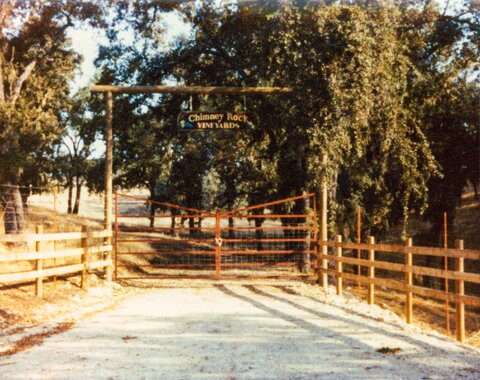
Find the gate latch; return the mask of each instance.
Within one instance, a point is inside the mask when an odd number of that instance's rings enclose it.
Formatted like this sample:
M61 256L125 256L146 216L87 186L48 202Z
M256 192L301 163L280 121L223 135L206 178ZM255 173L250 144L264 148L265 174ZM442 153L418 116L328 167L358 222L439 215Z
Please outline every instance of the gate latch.
M223 240L220 236L219 238L215 238L215 241L218 247L221 247L223 242Z

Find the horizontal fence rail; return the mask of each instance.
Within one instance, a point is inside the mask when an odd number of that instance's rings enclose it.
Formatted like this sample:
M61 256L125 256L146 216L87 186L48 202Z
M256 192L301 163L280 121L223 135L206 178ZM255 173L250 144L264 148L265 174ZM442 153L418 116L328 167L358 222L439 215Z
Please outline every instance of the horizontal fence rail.
M111 237L112 233L105 230L100 231L82 232L52 233L40 234L22 234L0 235L0 242L28 243L33 242L51 241L70 240L86 238L94 238Z
M35 234L0 235L0 242L22 244L35 243L35 251L28 251L0 254L0 266L5 263L10 263L11 268L7 267L7 273L0 273L0 283L25 282L36 280L35 295L42 298L43 292L42 284L45 278L61 275L81 273L81 287L85 289L87 272L91 270L112 267L111 253L113 248L108 239L112 237L112 232L107 230L89 231L83 226L81 232L55 233L43 233L43 226L37 226ZM16 265L34 260L34 269L25 271L19 270ZM62 242L72 244L71 240L78 240L80 247L70 248L57 248L57 244ZM77 259L80 263L57 265L56 260L66 258ZM54 249L43 249L46 242L53 243ZM53 266L45 268L45 260L54 260ZM95 261L91 260L95 254Z
M323 242L319 241L319 245L325 245L329 247L341 247L347 249L355 249L366 250L373 249L377 251L396 253L408 253L424 255L439 256L444 257L446 252L448 257L458 257L477 260L480 260L480 250L474 250L451 248L428 247L422 246L395 245L385 244L377 244L342 242L329 241Z
M331 254L318 254L323 263L319 267L319 275L326 274L331 276L335 279L337 295L342 295L344 280L356 282L367 286L367 299L369 304L373 304L375 297L375 286L393 289L405 293L405 316L407 323L411 323L413 315L413 294L423 296L443 301L455 303L456 321L456 339L463 342L465 338L465 305L480 307L480 295L465 295L465 283L480 284L480 273L464 272L464 260L480 260L480 250L469 250L463 249L463 240L456 240L456 248L444 248L417 246L412 246L412 240L408 239L406 245L376 244L374 237L369 237L369 243L362 243L342 242L342 236L337 235L335 241L318 241L319 247L334 248ZM414 256L424 256L443 257L448 263L448 259L455 262L455 269L442 269L419 265L418 260L414 264ZM445 285L444 290L415 285L413 275L424 276L441 279ZM395 273L390 278L376 276L376 269ZM344 256L345 251L358 252L365 252L364 258L352 256ZM447 283L449 280L455 282L454 292L449 292ZM387 259L384 253L391 254ZM349 266L350 270L346 270L345 265ZM384 255L379 258L379 253Z

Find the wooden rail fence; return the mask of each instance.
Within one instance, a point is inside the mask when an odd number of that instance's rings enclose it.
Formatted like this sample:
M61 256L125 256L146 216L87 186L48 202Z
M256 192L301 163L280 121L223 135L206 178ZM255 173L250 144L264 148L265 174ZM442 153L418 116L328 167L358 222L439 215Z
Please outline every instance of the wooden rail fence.
M465 295L465 283L480 284L480 273L464 272L464 260L480 260L480 250L465 250L463 240L457 240L454 248L444 248L413 246L412 239L407 239L405 245L377 244L373 236L368 238L368 243L342 242L342 236L337 235L334 241L318 241L318 265L320 278L329 274L335 279L337 295L342 295L344 279L367 285L367 300L370 305L375 303L375 285L405 292L405 317L407 324L413 321L413 294L420 295L455 304L456 328L456 339L462 343L465 339L465 305L480 307L480 295ZM34 262L34 270L0 273L0 283L5 283L35 281L35 295L41 298L43 293L42 285L45 278L60 275L81 273L81 287L85 287L88 270L103 268L107 271L112 265L110 239L113 233L107 230L87 231L84 226L81 232L55 233L43 233L43 226L36 226L36 234L0 235L0 243L35 243L35 251L0 254L0 264L5 263ZM435 256L445 259L449 258L455 262L455 269L444 269L428 267L414 264L414 255ZM455 282L454 292L449 292L447 286L442 290L415 285L413 275L431 276L442 279L445 283L449 280ZM80 263L63 265L45 268L45 260L77 257ZM78 240L81 247L49 250L45 249L45 243L54 242L53 248L60 242ZM376 277L376 269L391 271L404 274L399 278ZM386 253L402 255L395 262L380 260L378 253ZM355 257L353 252L366 252L365 258ZM344 250L352 250L352 257L344 256ZM333 249L332 254L325 253L324 247ZM350 266L353 271L345 271L344 265ZM97 255L97 261L92 261L93 255ZM328 262L333 263L329 268ZM366 272L361 270L367 268Z
M380 286L405 292L405 318L407 323L411 323L413 318L413 294L430 297L442 301L455 303L456 321L456 339L463 343L465 339L465 305L480 306L480 295L465 295L465 282L480 284L480 273L464 272L464 259L480 260L480 250L464 250L463 240L457 240L454 248L441 248L413 246L411 238L407 239L405 246L399 245L376 244L374 237L369 237L367 243L342 242L342 236L337 235L335 241L318 241L319 247L334 247L334 254L325 254L319 253L319 276L326 274L334 277L336 284L336 291L338 295L342 295L343 289L343 280L349 280L367 285L367 302L373 305L375 297L375 286ZM455 280L455 292L451 292L414 285L413 274L440 278L446 281ZM414 265L413 255L434 256L455 260L455 270L447 270L417 265ZM385 270L404 273L403 280L388 278L375 278L375 272L376 268ZM391 253L404 255L402 263L379 260L375 254L379 252ZM344 249L368 252L367 258L349 257L344 256ZM349 273L344 270L344 263L360 269L357 273ZM335 269L329 268L328 262L333 262ZM367 273L362 273L362 268L368 268Z
M7 243L35 243L35 252L30 252L10 253L0 254L0 265L3 263L18 263L28 261L35 261L34 270L24 271L18 271L14 269L14 272L0 273L0 283L23 282L35 280L35 295L42 298L43 292L42 282L45 278L53 276L78 273L81 273L81 287L86 288L86 279L88 270L111 267L112 263L111 256L112 246L104 243L94 243L93 239L106 239L111 238L112 232L107 230L89 231L83 226L81 232L55 233L43 233L43 226L36 226L36 234L24 234L0 235L0 242ZM58 245L57 242L78 240L81 246L77 248L68 248L56 250L45 250L44 246L46 242L53 242ZM77 257L81 263L44 268L45 260L51 259L68 258ZM97 254L97 261L91 261L93 254ZM98 261L98 254L102 259Z

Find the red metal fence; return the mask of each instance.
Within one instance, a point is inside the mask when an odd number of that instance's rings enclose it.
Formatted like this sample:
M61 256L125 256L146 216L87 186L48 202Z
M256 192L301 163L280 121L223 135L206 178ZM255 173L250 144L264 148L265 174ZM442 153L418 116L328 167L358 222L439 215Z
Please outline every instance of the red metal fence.
M163 278L296 278L312 276L317 260L317 235L315 194L309 194L231 211L218 211L212 212L115 193L115 227L114 231L115 265L116 279Z

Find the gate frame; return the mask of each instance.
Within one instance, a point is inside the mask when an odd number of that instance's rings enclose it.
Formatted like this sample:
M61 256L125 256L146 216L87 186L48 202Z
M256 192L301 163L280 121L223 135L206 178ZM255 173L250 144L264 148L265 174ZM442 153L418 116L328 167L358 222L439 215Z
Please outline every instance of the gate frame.
M223 240L227 243L235 243L238 239L222 238L222 232L232 230L243 230L252 228L238 227L221 228L221 221L233 217L242 219L252 217L257 214L238 215L239 213L299 200L312 199L313 214L259 214L266 219L303 218L305 223L305 227L283 225L276 227L280 230L301 230L310 231L303 239L293 238L286 238L278 239L274 237L271 241L280 242L294 242L308 243L308 247L298 252L288 250L275 252L279 254L298 253L310 256L313 253L317 260L317 269L320 262L318 252L318 240L317 202L315 192L249 206L244 208L226 211L210 211L191 208L166 202L153 200L146 198L128 194L114 192L114 211L115 217L113 238L114 266L114 279L118 280L118 255L118 242L128 242L128 240L119 239L119 227L118 218L143 218L150 219L156 217L151 215L122 215L119 210L119 197L150 203L176 209L196 213L192 215L184 215L184 217L215 218L215 226L204 228L214 232L213 239L203 240L214 244L214 250L204 252L215 256L214 265L215 269L213 277L214 280L252 278L256 279L286 277L292 279L296 277L308 277L309 273L297 276L266 276L244 275L222 275L222 250ZM119 279L150 279L155 278L162 279L169 278L160 276L134 277L122 277ZM312 260L303 258L301 272L306 268L311 269ZM147 243L154 242L159 242L163 240L156 240L147 239L142 241ZM161 218L166 217L176 218L175 213L170 215L156 216ZM151 251L151 255L167 253L163 251ZM170 229L167 227L156 227L152 231ZM314 223L311 227L306 227L309 219ZM257 249L255 254L262 255L262 250ZM192 239L187 238L178 240L188 242ZM130 254L143 254L146 252L131 252ZM194 276L178 276L188 278L197 278ZM261 242L270 240L267 238L261 238ZM265 253L269 254L274 252L267 249ZM265 227L269 229L275 229L275 227ZM250 237L244 241L252 241ZM226 254L231 253L227 249ZM257 227L252 227L256 231ZM119 254L128 254L124 252ZM179 213L178 217L182 217Z
M204 94L238 95L259 94L289 94L293 93L293 89L289 87L239 87L205 86L129 86L107 85L94 85L90 91L94 93L104 93L105 109L105 174L104 219L105 228L108 232L112 232L113 174L113 93L130 94L149 94L164 93L185 95ZM327 210L328 206L327 183L327 175L322 171L320 187L320 208L321 218L320 241L325 243L328 239L327 232ZM325 288L328 288L327 260L322 259L318 266L319 284ZM106 268L106 277L107 281L112 281L113 277L113 268L110 266ZM323 151L322 156L323 169L325 170L327 163L327 154ZM328 248L324 243L321 247L322 255L328 254ZM112 243L112 238L106 238L104 243L108 245ZM111 253L109 253L107 259L111 258Z

